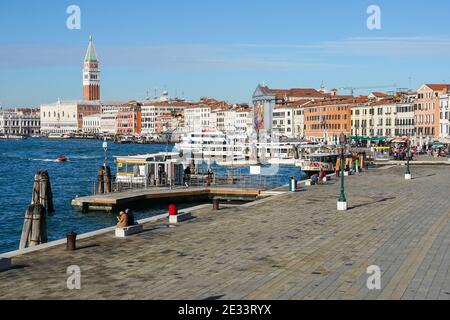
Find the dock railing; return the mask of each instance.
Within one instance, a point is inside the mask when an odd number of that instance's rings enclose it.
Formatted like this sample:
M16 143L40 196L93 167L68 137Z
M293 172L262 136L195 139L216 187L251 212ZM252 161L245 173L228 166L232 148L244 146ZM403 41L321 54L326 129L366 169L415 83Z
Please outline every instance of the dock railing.
M269 190L284 186L289 183L288 179L290 178L285 175L242 175L215 176L211 179L206 175L191 175L190 179L187 181L188 187L185 183L186 181L175 183L177 182L161 181L156 182L154 181L145 183L139 182L130 177L128 182L125 178L118 181L114 178L112 184L112 193L136 190L146 190L160 188L174 189L196 187L224 187L244 189L254 189ZM97 181L92 181L92 191L95 196L98 190L97 185Z

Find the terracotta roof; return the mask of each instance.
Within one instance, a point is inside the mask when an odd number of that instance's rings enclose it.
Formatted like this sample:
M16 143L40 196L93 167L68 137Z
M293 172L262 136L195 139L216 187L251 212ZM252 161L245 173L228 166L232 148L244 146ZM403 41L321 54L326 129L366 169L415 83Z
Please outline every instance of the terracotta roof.
M450 91L450 84L426 84L426 86L427 86L433 90L438 91L446 90Z
M166 102L151 102L147 101L142 103L143 106L160 106L165 107L163 106L171 107L169 106L180 107L188 107L196 104L189 102L172 101Z
M376 96L374 97L380 98L388 96L387 94L380 92L372 92L371 95Z
M365 103L368 101L367 97L361 96L363 97L348 98L340 99L336 99L324 101L319 101L306 105L307 108L313 107L328 106L345 105Z
M266 86L262 87L263 91L268 94L273 94L278 96L299 97L325 97L331 95L322 93L315 89L309 88L303 88L281 89L271 89Z

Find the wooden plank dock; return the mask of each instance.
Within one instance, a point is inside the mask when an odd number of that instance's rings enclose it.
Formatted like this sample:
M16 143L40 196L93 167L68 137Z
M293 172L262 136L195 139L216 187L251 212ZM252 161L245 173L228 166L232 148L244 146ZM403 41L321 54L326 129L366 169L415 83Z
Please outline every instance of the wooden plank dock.
M154 188L142 190L133 190L107 194L79 197L72 200L72 206L83 211L104 211L108 212L120 210L126 207L147 206L151 206L152 204L170 201L176 202L205 201L217 198L224 200L247 201L253 201L264 196L261 189L247 189L224 187L194 187L190 188L178 188L174 189L162 188Z

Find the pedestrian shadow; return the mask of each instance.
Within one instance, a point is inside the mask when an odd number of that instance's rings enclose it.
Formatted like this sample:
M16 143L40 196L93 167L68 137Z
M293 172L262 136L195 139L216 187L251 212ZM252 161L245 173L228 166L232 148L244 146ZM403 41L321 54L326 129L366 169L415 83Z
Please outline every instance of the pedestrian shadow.
M212 296L205 299L203 300L206 301L214 301L222 299L225 295L220 295L216 296Z
M417 177L413 177L412 180L418 180L430 177L432 177L438 175L434 173L434 174L425 175Z
M367 203L365 203L357 205L351 207L350 206L348 210L351 210L363 207L368 206L375 204L386 202L390 200L393 200L397 198L395 197L388 197L379 200Z

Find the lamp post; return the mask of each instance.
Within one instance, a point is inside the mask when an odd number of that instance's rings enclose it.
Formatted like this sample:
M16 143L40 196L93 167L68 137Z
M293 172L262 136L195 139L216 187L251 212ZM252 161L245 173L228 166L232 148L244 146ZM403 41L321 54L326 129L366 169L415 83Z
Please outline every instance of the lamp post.
M104 137L104 141L102 146L104 151L104 165L106 168L107 164L107 154L108 146L107 139L108 138Z
M340 157L341 161L341 179L340 190L340 194L337 205L337 210L340 211L346 211L348 208L347 200L345 194L345 188L344 184L345 178L345 159L344 155L345 150L345 146L347 138L345 134L341 132L339 139L341 151Z
M412 176L410 168L411 149L411 142L410 138L408 138L407 145L408 152L407 153L407 163L406 167L405 180L412 180Z

